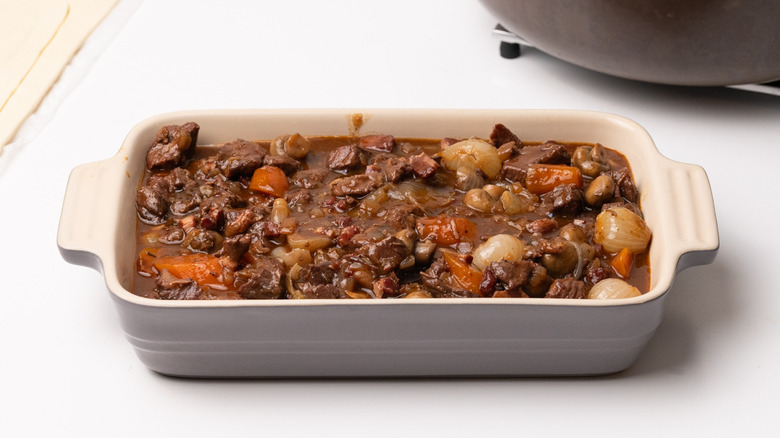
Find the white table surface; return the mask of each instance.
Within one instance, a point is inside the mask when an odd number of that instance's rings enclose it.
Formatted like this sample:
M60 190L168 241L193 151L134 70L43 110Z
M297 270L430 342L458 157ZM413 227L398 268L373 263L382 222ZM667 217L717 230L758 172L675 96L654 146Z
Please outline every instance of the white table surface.
M724 88L702 89L661 86L618 79L577 68L530 49L516 60L502 59L491 31L496 21L477 1L222 1L124 0L88 42L36 115L0 157L0 228L2 235L0 334L4 352L0 361L0 435L5 436L279 436L414 436L420 434L479 436L618 436L736 436L752 426L758 430L777 425L777 395L780 388L780 299L777 276L780 266L779 200L775 193L780 155L780 97ZM63 262L54 243L64 189L70 169L81 163L105 159L115 153L127 132L139 121L159 113L183 109L284 107L566 108L600 110L629 117L648 129L664 156L704 166L710 177L717 208L722 248L714 264L688 269L676 277L663 323L635 366L620 374L595 378L221 381L166 378L144 368L125 339L101 276L95 271Z

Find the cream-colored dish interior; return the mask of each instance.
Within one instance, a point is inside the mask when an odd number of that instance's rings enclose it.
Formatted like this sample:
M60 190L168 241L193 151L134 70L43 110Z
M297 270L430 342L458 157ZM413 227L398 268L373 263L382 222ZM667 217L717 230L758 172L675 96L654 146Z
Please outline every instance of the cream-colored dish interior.
M642 297L606 302L587 300L493 299L488 301L558 305L603 305L634 304L657 298L668 290L671 285L680 255L692 251L717 249L717 231L709 186L704 173L699 167L673 162L660 155L646 131L638 125L624 118L608 114L579 111L524 110L264 110L184 112L158 116L141 123L132 130L118 154L105 164L108 181L105 209L113 208L110 200L116 200L117 216L105 218L117 224L111 241L102 242L94 251L101 259L109 289L123 299L154 306L299 305L304 303L294 301L166 302L141 298L129 293L135 258L135 195L143 170L146 151L160 126L195 121L200 125L199 144L215 144L237 139L269 139L285 133L299 132L303 135L346 135L354 132L350 114L363 114L363 123L357 134L386 133L401 137L487 137L496 123L503 123L525 141L553 140L598 143L623 153L630 162L641 196L641 205L653 234L650 256L651 266L651 290ZM362 300L366 304L391 303L397 300ZM420 300L432 305L441 300L472 300L460 299Z

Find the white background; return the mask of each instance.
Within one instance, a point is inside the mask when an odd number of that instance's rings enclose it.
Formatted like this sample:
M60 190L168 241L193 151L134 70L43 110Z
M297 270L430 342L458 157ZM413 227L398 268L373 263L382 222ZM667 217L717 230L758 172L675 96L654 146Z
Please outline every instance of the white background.
M466 436L736 436L750 429L768 434L778 423L776 402L780 388L780 310L777 169L780 158L780 97L724 88L704 89L662 86L617 79L571 66L532 49L513 61L500 58L492 28L497 22L477 1L238 1L124 0L90 40L16 141L0 157L0 274L0 338L4 352L0 361L0 435L7 436L367 436L461 435ZM151 115L182 109L283 107L565 108L607 111L631 118L649 130L661 152L674 160L699 164L708 171L716 202L721 238L720 252L713 265L692 268L679 275L670 293L664 321L637 363L622 374L592 378L377 380L194 380L166 378L144 368L125 339L102 278L96 271L63 262L57 250L55 236L66 179L73 166L113 156L130 128Z

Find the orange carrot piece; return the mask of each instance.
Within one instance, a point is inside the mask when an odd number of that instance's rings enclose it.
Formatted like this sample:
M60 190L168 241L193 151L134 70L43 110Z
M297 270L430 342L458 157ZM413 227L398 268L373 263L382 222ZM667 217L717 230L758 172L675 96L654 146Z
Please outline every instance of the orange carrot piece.
M289 184L287 177L281 169L271 165L261 167L255 170L249 184L249 189L277 197L282 197L289 188Z
M218 258L210 254L192 254L173 256L166 256L157 258L153 265L160 271L165 268L174 276L181 279L191 279L203 286L215 286L223 288L227 286L226 276Z
M571 166L551 164L531 164L528 168L525 181L526 188L531 192L537 195L543 194L552 190L557 186L563 184L576 184L580 189L583 185L583 178L581 172L577 167Z
M460 286L469 291L481 296L480 285L483 275L480 271L465 262L455 252L443 250L442 254L452 275Z
M476 224L464 218L444 216L439 216L435 217L423 217L418 219L416 225L418 233L422 240L431 240L436 243L442 245L449 245L458 243L464 240L470 240L475 238L477 230Z
M612 267L618 275L624 278L629 276L634 257L633 253L627 248L623 248L614 257L611 262Z

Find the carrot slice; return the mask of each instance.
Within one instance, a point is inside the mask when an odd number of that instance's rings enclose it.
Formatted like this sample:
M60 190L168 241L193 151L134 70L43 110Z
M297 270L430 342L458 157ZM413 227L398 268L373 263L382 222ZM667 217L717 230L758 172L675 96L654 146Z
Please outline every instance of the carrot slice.
M618 252L612 260L611 265L617 274L624 278L629 276L634 257L633 253L627 248L623 248Z
M576 167L572 166L549 164L531 164L528 168L525 181L526 188L531 192L537 195L546 193L552 190L557 186L563 184L576 184L580 189L583 185L583 178L580 170Z
M281 169L271 165L261 167L255 170L249 184L249 189L271 195L275 197L282 197L289 188L289 184L287 177Z
M438 244L445 245L449 245L476 238L477 229L476 224L464 218L444 216L437 216L435 217L423 217L418 219L416 225L418 233L422 240L431 240Z
M223 288L227 286L227 278L217 257L211 255L198 253L184 255L159 257L154 262L154 266L160 271L165 268L174 276L181 279L191 279L203 286L215 286Z
M480 285L483 275L480 271L463 261L455 252L443 250L442 254L452 275L460 286L469 291L481 296Z

